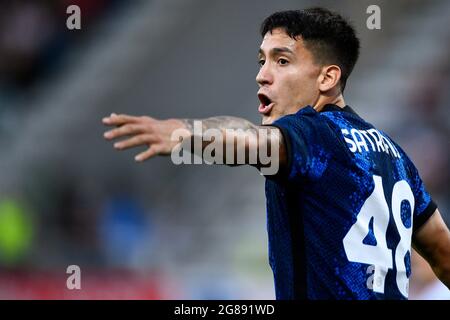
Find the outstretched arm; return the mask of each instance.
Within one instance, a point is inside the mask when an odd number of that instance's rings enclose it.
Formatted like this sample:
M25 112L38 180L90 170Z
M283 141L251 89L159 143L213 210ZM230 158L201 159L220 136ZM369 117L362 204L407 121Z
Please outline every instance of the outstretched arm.
M125 137L127 138L114 144L115 149L122 150L146 144L149 148L136 156L136 161L143 161L158 155L170 155L176 146L180 145L180 139L174 139L174 132L179 134L175 136L181 137L184 143L199 140L200 150L194 150L193 145L196 143L188 143L192 147L190 151L202 156L205 148L212 142L220 143L222 148L219 148L225 164L230 165L249 164L259 168L269 165L262 162L260 151L264 150L271 159L275 159L279 162L279 166L285 165L286 161L285 149L281 133L278 128L266 126L258 126L244 119L230 116L219 116L199 120L191 119L177 119L159 120L145 116L138 117L134 116L113 114L103 119L105 125L117 127L103 134L105 138L109 140ZM233 149L233 155L231 159L225 159L227 155L226 149ZM219 134L220 138L217 142L218 134L213 138L207 135L208 131ZM244 161L239 161L237 154L245 154ZM276 150L276 154L271 154L271 150ZM251 153L256 151L257 155ZM253 161L256 157L257 162Z
M450 232L443 220L437 208L434 213L422 227L413 234L413 245L420 255L426 259L439 279L450 289Z

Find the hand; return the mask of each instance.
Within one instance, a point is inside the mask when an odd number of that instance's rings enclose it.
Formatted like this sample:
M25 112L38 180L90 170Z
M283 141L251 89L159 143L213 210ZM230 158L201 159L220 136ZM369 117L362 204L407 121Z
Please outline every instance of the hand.
M178 141L172 141L171 137L174 130L186 128L183 122L177 119L159 120L145 116L131 116L122 114L118 115L112 113L109 117L105 117L102 121L105 125L118 127L104 133L105 139L110 140L126 136L126 139L114 143L114 148L118 150L124 150L133 147L144 145L148 146L147 150L137 155L134 160L141 162L157 155L169 155L174 147L180 142Z

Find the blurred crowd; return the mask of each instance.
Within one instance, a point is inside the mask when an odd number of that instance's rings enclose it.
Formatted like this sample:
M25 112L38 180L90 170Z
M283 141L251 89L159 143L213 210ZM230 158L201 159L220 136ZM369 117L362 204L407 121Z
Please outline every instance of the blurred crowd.
M0 298L103 298L163 298L149 266L142 263L142 253L149 255L152 239L151 209L143 207L133 196L131 189L106 190L102 193L97 193L72 176L59 176L41 171L33 174L36 182L35 186L30 181L17 192L0 195ZM1 3L0 14L0 131L5 136L10 113L17 115L30 110L20 110L18 101L33 93L37 86L47 81L64 64L67 53L91 36L96 24L108 18L108 14L117 7L120 2L115 0L13 0ZM59 272L72 261L81 261L88 270L86 284L94 290L88 295L72 294L59 284L65 283L66 274ZM82 13L82 30L72 32L66 28L67 10L68 5L78 5ZM148 267L144 277L129 272L130 266L136 269ZM123 282L128 282L129 291L123 289ZM145 251L140 247L145 243Z
M83 10L82 23L87 31L112 10L118 0L98 0L94 1L84 0L10 0L2 3L0 10L0 116L3 111L9 111L8 106L14 105L15 101L28 93L37 82L43 81L64 62L64 54L72 48L76 47L79 42L89 34L83 30L76 32L71 32L65 27L68 16L66 10L69 5L77 5Z
M449 165L450 161L449 143L450 133L449 99L450 95L450 61L449 57L450 51L450 31L447 37L445 50L439 59L429 60L427 65L422 66L406 81L408 85L404 100L406 113L402 116L393 130L392 134L414 162L426 184L428 190L438 204L441 213L446 223L450 226L450 199L449 195L450 175Z

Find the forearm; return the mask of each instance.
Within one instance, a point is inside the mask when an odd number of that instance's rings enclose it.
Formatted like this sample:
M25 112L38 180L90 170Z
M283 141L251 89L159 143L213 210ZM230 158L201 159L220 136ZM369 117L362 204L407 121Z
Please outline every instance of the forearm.
M436 244L436 248L434 254L428 253L427 254L429 258L430 265L438 278L450 289L450 247L445 245L441 242L442 243ZM450 241L450 234L448 230L442 230L441 238L446 238L448 244Z
M430 265L437 277L450 289L450 232L443 220L438 210L437 210L429 219L413 236L413 245L420 255L425 258Z
M202 119L180 119L185 124L186 128L193 133L194 126L194 122L200 122L202 126L202 130L205 131L209 129L216 129L220 130L233 129L244 129L242 130L252 129L256 130L258 127L249 121L245 119L236 117L228 116L218 116Z
M434 272L441 282L445 284L449 290L450 288L450 265L445 266L439 265L433 267L432 268Z
M115 149L122 150L147 144L148 149L135 157L136 161L143 161L158 155L171 155L172 161L176 164L197 163L194 157L194 162L191 161L189 152L198 156L207 163L234 165L248 164L260 168L262 173L268 175L275 174L285 159L285 151L279 128L255 125L249 121L241 118L226 116L213 117L199 120L193 119L175 119L159 120L146 116L133 116L112 114L102 120L105 125L116 127L104 133L106 139L111 140L126 136L127 138L114 144Z
M257 153L258 137L258 126L245 119L229 116L218 116L202 119L182 119L183 123L190 134L190 141L184 144L185 149L190 149L189 151L203 158L208 155L203 152L213 149L213 156L217 159L221 159L221 161L216 161L216 163L234 166L234 165L251 164L251 150ZM254 157L258 157L255 153Z

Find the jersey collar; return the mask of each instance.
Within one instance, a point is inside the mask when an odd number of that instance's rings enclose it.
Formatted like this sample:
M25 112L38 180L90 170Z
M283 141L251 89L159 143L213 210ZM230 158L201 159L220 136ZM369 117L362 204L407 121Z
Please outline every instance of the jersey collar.
M349 106L347 105L343 108L333 104L326 104L322 109L320 112L334 112L338 111L343 112L347 112L352 114L357 115L355 111Z

